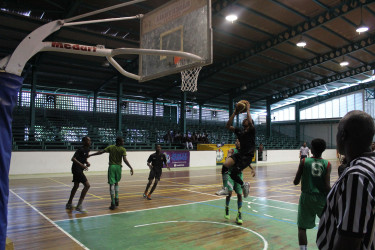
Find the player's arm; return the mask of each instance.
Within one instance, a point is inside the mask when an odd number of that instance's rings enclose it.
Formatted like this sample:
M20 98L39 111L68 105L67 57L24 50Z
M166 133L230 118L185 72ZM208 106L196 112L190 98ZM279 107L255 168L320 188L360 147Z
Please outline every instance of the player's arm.
M88 157L99 155L100 155L106 152L107 151L101 150L97 152L89 155Z
M133 169L127 159L125 155L123 155L123 160L126 165L130 168L130 172L132 176L134 172L133 173Z
M295 177L294 182L293 180L294 185L298 185L300 183L303 171L303 168L305 160L304 158L300 163Z
M226 125L226 128L231 131L234 132L235 130L236 129L232 126L233 122L235 116L238 115L239 111L238 113L237 106L235 110L233 113L230 117Z
M252 122L252 118L250 112L250 104L251 103L247 102L247 120L249 121L250 127L254 127L254 124Z
M88 166L86 166L82 163L78 161L75 157L74 155L71 160L77 165L84 169L85 170L86 170Z
M330 162L328 162L326 174L325 179L326 192L328 193L329 192L331 188L330 183L330 176L332 167L331 166Z
M151 162L147 162L147 166L148 165L150 170L151 170L153 166L152 166Z

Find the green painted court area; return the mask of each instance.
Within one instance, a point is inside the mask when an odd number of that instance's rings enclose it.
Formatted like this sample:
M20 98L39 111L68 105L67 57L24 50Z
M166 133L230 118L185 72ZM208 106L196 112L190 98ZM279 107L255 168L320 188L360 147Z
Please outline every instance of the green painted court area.
M237 201L233 198L230 205L231 211L231 219L227 221L224 217L225 197L219 199L195 203L184 200L180 200L188 204L155 208L151 209L70 220L59 221L55 222L69 234L89 249L242 249L298 249L297 228L296 222L298 205L264 198L249 197L243 201L243 225L239 226L235 222L237 211ZM307 230L309 244L308 249L316 249L315 240L317 229Z

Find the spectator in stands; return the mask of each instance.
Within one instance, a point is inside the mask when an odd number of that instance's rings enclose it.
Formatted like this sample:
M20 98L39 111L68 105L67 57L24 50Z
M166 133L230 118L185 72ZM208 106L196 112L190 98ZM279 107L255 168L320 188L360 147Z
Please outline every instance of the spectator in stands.
M260 143L258 150L258 159L259 161L263 161L263 153L264 147L262 143Z
M306 144L306 142L304 142L300 149L300 152L299 157L301 161L303 159L310 156L309 149Z
M185 148L189 150L190 149L192 150L193 149L193 145L192 142L191 137L187 131L186 134L184 137Z
M333 186L327 197L326 206L320 220L316 242L319 249L339 249L341 250L374 249L375 241L374 233L375 223L375 216L374 212L375 208L375 153L370 148L375 131L375 126L373 118L363 111L354 110L346 114L340 121L338 125L338 130L336 138L339 153L344 155L348 166Z
M174 138L174 142L177 143L181 143L182 141L182 136L178 130L175 134Z
M168 131L166 135L165 134L163 140L164 138L164 142L169 143L167 142L171 143L172 141L172 137L170 131Z
M196 132L193 132L192 137L191 135L191 140L193 144L194 145L198 143L198 140Z

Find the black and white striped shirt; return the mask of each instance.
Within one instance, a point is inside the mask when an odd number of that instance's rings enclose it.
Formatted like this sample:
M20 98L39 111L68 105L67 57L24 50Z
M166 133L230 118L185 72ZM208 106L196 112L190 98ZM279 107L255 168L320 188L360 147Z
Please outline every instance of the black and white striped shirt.
M366 153L351 162L349 166L343 173L333 186L327 197L327 203L319 223L319 227L316 241L319 249L332 249L335 239L340 235L347 235L351 237L358 237L363 238L361 245L361 249L375 249L374 238L375 230L375 225L374 221L375 215L375 153Z

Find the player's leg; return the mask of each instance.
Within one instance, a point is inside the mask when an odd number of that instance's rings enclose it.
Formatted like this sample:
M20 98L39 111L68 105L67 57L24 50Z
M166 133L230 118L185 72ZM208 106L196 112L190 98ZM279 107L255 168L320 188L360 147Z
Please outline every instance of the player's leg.
M115 196L114 203L115 201L115 206L119 206L119 181L121 180L122 174L122 166L120 165L115 165Z
M109 189L111 200L111 204L109 208L109 209L114 210L115 208L115 199L114 201L115 192L116 174L115 165L109 165L108 172L108 179Z
M300 250L304 250L307 249L307 238L306 229L305 229L298 227L298 238L299 242Z
M74 185L71 191L71 193L68 201L66 205L66 209L73 209L72 202L76 192L79 186L79 182L78 181L74 181Z
M316 216L314 204L315 198L307 194L301 193L301 195L299 201L297 220L298 232L298 237L300 249L307 249L307 242L308 244L306 233L306 229L310 229L315 227L315 220Z
M243 202L242 195L243 191L241 185L237 183L234 183L234 189L237 195L237 203L238 211L236 219L236 223L240 225L244 224L243 223L242 216L242 206ZM243 180L243 176L242 172L237 176L242 180Z
M228 178L226 182L224 183L224 187L225 187L227 191L228 189L228 193L226 197L225 215L224 218L226 219L230 219L229 207L230 201L232 194L233 190L234 182L229 176L229 174L228 173Z
M228 191L228 193L226 197L226 201L225 212L224 218L228 220L230 219L229 207L230 201L232 195L232 191Z
M152 168L149 174L148 181L148 183L147 183L145 191L143 195L144 198L147 198L148 192L148 190L150 187L154 178L155 178L155 173L154 168Z
M77 205L76 210L79 211L83 212L84 211L82 207L82 203L87 192L90 187L90 185L86 177L83 173L80 173L80 182L83 183L84 187L81 193L80 198Z
M147 197L148 200L151 200L151 194L153 193L157 186L159 181L160 181L161 174L161 170L157 171L155 171L155 180L153 185L150 191L150 192Z
M228 194L228 190L225 186L229 176L228 172L228 168L227 168L223 166L222 167L222 172L221 170L222 177L222 181L223 185L221 190L218 191L214 194L219 195L226 195Z

